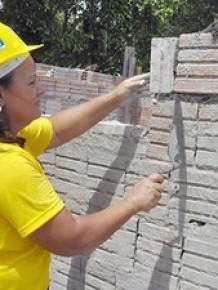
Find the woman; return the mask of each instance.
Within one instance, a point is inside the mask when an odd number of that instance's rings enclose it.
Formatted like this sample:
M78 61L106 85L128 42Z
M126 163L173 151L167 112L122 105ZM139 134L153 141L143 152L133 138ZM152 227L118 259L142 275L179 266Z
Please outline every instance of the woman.
M35 64L30 54L31 51L42 46L28 46L7 26L0 22L0 166L1 181L0 186L0 290L29 290L31 284L31 290L47 290L49 283L49 275L50 253L66 256L73 256L94 248L103 242L124 224L128 219L141 210L149 210L158 204L163 188L163 177L158 174L152 175L136 184L124 198L101 211L84 216L76 217L69 212L46 177L36 157L48 148L55 148L82 134L102 119L120 104L123 99L132 91L144 85L144 76L142 75L127 79L117 86L108 94L95 99L91 101L55 114L49 118L41 117L39 102L39 97L44 93L44 89L37 81Z

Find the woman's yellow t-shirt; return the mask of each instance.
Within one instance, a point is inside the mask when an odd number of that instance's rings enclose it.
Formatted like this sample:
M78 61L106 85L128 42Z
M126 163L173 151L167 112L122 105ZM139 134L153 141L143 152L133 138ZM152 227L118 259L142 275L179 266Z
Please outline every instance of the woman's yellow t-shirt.
M48 221L58 213L64 206L63 202L59 198L51 184L45 175L43 170L36 158L41 153L46 149L52 137L52 126L50 122L47 118L40 118L32 122L18 134L26 139L24 149L15 144L0 143L0 290L44 290L48 289L49 277L50 253L32 241L29 237L29 235Z

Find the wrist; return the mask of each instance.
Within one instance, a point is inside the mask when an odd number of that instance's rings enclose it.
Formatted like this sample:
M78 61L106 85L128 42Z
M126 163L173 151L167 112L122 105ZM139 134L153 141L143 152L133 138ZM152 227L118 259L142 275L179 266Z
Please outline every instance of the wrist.
M113 107L116 108L120 106L121 104L121 97L117 94L115 89L113 90L112 91L108 93L106 97L107 97L111 104L113 104Z
M133 215L139 212L139 209L136 201L134 197L126 197L124 200L131 211L132 215Z

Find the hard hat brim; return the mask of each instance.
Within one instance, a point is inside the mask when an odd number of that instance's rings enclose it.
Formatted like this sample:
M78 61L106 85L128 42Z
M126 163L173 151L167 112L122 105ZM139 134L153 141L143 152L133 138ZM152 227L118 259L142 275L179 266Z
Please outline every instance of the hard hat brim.
M1 60L2 65L3 64L11 60L12 59L17 57L21 55L25 55L29 53L34 50L35 50L44 46L44 44L39 44L41 45L26 45L24 49L16 52L14 52L14 54L8 56Z
M39 44L41 45L27 45L27 52L29 52L42 47L45 45L43 44Z

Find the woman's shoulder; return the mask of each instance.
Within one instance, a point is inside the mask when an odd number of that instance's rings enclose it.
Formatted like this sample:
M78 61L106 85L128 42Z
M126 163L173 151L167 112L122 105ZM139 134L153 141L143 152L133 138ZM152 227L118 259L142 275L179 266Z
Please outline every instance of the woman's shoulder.
M19 132L18 136L23 138L26 140L24 145L24 149L30 152L33 156L37 156L43 152L44 151L45 151L49 144L53 135L53 128L50 120L46 117L43 116L39 118L30 123L30 124L21 131Z

